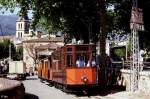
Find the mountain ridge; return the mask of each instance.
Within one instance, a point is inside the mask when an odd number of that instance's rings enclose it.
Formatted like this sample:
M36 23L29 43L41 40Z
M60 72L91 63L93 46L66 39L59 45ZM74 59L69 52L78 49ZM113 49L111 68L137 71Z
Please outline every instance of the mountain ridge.
M16 22L18 18L18 16L16 15L0 15L0 36L5 35L3 36L10 35L15 35L16 31Z

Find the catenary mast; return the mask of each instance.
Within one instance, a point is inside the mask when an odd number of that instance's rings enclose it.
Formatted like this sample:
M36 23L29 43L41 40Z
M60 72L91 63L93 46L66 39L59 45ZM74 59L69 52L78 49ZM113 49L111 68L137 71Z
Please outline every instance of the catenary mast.
M131 65L130 70L131 68L130 83L130 91L133 92L137 90L138 90L139 74L140 70L141 71L140 67L141 69L139 58L139 38L138 31L144 31L143 19L142 10L138 8L138 1L136 0L132 0L132 8L131 15L130 26L131 30L132 46L132 52Z

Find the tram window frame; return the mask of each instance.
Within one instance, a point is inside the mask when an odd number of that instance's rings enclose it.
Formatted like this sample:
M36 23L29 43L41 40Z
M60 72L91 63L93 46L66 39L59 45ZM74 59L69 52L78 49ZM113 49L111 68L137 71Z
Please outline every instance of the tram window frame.
M41 65L42 63L41 68L44 68L44 61L42 59L41 63Z
M47 67L52 68L52 61L50 56L48 60L49 62L49 66Z
M73 56L70 52L69 55L67 52L66 60L67 58L66 66L68 67L72 67L73 65ZM68 59L68 55L70 58L71 59Z
M67 48L67 52L72 52L72 48Z
M45 61L45 68L48 67L48 61Z
M64 62L65 66L68 67L73 67L73 52L72 54L73 48L71 47L67 47L66 50L65 55L66 53L66 62ZM69 57L70 57L70 58L69 59Z

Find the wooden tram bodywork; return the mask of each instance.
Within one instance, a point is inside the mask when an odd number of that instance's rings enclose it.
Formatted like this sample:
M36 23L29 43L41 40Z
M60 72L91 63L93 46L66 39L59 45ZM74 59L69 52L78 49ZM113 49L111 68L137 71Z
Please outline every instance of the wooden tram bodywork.
M63 90L67 89L80 90L78 89L82 90L96 86L97 86L97 71L96 66L92 66L92 65L87 67L86 65L84 67L77 67L76 64L76 60L81 56L84 58L85 62L87 65L88 59L91 64L92 58L95 54L95 45L93 44L74 44L72 45L66 45L56 50L47 58L40 60L38 68L38 77L44 80L46 80L57 87L59 87L63 89Z

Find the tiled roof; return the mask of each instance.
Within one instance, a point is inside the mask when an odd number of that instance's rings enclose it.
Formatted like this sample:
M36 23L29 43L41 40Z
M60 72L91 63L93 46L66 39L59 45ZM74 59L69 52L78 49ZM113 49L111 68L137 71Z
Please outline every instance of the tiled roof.
M54 50L58 48L59 47L60 47L62 46L55 43L49 43L51 44L36 46L38 47L34 48L38 50L39 48L39 50L48 49Z
M41 38L29 40L23 41L25 43L40 42L64 42L64 38L62 37L52 37L48 38L50 37L44 37L46 38Z
M62 46L55 43L50 43L50 44L38 46L35 48L37 50L37 54L40 55L51 55L52 52L58 48Z

